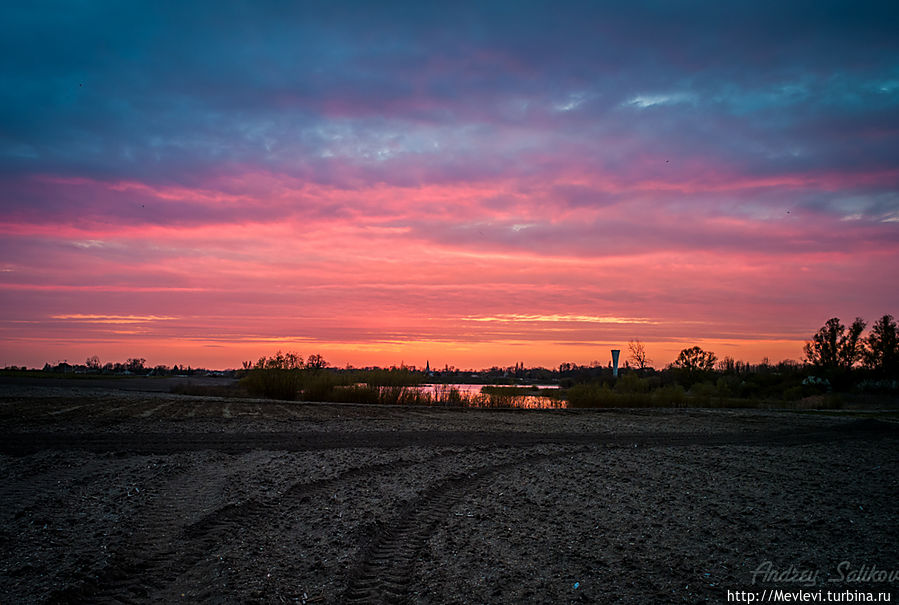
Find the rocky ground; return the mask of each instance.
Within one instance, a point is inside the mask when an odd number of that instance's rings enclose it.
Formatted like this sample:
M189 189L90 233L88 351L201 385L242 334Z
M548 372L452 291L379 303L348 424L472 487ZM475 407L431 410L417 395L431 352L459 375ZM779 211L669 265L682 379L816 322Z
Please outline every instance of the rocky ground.
M897 593L899 578L871 576L870 570L899 570L899 425L890 414L845 415L751 410L448 410L193 397L113 388L118 385L26 384L0 381L0 603L148 602L277 603L413 602L418 603L725 603L732 591L778 589ZM794 581L802 573L818 575L805 585Z

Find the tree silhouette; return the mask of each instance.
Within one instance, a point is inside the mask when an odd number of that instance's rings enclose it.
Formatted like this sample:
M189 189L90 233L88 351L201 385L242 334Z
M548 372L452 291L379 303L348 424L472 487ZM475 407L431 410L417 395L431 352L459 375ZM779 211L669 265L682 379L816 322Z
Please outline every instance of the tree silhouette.
M717 357L714 353L705 351L697 346L683 349L673 364L673 367L682 368L691 371L711 371L714 367Z
M640 371L644 370L651 362L647 357L646 351L644 345L638 340L632 340L628 342L629 356L629 360L633 362L637 366Z
M899 331L892 315L885 315L872 325L871 332L865 341L867 348L865 352L865 363L870 368L891 376L899 374Z
M279 350L275 355L268 357L262 356L256 363L254 369L262 369L291 370L303 368L303 360L302 356L294 352L289 352L283 353Z
M861 318L856 317L851 326L848 328L845 339L841 341L839 351L840 361L844 368L850 368L858 362L862 361L864 354L864 343L860 336L865 329L866 323Z
M848 329L840 322L839 318L834 317L827 321L804 347L807 360L810 364L827 369L848 369L863 358L864 347L861 336L866 324L862 319L857 317Z
M312 354L307 358L306 363L306 368L311 370L316 371L323 369L328 366L328 362L326 362L322 355L318 354Z
M144 364L147 360L143 358L129 358L125 363L125 368L129 371L133 373L139 373L145 371Z

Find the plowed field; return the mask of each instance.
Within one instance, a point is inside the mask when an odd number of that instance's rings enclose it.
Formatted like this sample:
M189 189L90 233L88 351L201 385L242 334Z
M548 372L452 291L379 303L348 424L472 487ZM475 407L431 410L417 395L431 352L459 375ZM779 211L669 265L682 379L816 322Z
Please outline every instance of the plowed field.
M6 382L0 384L0 603L248 603L566 603L725 603L729 591L777 588L896 592L899 582L881 578L848 582L846 570L899 570L899 425L888 419L757 410L507 411L385 407L178 396L160 392ZM813 585L759 572L789 570L819 572Z

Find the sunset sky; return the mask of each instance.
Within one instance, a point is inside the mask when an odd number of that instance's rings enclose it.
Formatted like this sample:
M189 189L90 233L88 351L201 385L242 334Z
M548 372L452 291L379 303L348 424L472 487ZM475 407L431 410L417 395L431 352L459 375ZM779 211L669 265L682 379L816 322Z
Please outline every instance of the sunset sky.
M609 350L640 338L658 368L692 345L750 362L802 358L802 345L829 317L874 319L899 309L899 3L810 1L660 2L62 2L6 3L0 16L0 366L146 357L147 362L225 368L281 350L321 354L334 365L446 364L464 367L609 362Z

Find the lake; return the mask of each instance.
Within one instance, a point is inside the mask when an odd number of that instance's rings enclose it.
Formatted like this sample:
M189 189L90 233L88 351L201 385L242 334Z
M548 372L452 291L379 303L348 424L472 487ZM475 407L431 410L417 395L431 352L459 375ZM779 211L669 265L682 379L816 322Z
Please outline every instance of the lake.
M423 384L417 387L437 400L446 400L448 391L454 390L473 407L509 407L533 409L559 409L567 407L566 401L538 394L538 391L559 389L558 385L494 385L472 384Z

